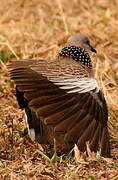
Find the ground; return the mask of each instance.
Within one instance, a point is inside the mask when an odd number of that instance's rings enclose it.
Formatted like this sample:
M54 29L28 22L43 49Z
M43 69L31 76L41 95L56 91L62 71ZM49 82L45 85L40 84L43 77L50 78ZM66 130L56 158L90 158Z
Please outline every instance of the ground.
M44 180L48 179L61 180L107 180L118 180L118 32L118 0L109 1L111 0L90 0L86 1L82 0L20 0L5 0L1 2L0 11L0 91L0 180L7 180L11 179L20 180L34 179ZM26 130L26 125L23 112L18 107L15 97L14 84L9 79L6 65L11 61L19 59L48 58L49 60L56 57L57 53L63 46L68 36L78 32L89 34L93 45L97 49L97 54L92 56L95 74L95 76L104 93L109 109L109 127L112 158L103 158L90 153L88 158L85 154L81 154L75 147L75 153L74 157L70 154L63 157L58 157L55 152L52 157L47 146L47 152L43 150L40 144L37 144L31 141L28 136Z

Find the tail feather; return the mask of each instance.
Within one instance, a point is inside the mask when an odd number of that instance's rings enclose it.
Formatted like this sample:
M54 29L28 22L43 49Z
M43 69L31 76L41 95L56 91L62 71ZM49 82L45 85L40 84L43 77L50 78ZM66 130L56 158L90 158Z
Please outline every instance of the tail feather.
M27 106L25 109L26 116L26 120L28 123L28 130L30 138L34 141L36 141L42 144L46 144L47 142L47 140L43 125L42 120L37 117L36 112L35 112L32 110Z

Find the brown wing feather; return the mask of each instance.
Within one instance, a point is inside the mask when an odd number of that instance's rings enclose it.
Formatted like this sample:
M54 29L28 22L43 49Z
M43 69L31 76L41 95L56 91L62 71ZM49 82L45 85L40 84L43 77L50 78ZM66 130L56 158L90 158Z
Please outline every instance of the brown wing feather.
M57 85L50 81L50 78L62 78L66 79L70 76L72 78L81 76L82 77L89 77L89 73L81 67L75 62L65 60L61 65L59 61L55 62L50 62L41 60L37 61L18 61L13 63L9 65L10 75L11 79L13 79L16 84L21 92L24 92L24 96L27 100L29 104L29 107L36 111L37 115L42 118L43 123L48 127L50 124L53 128L54 133L52 133L54 137L59 141L60 146L64 145L67 150L67 145L76 143L80 149L85 148L86 141L90 141L90 148L95 151L97 151L100 145L102 155L110 156L109 140L107 126L108 115L106 103L104 98L101 92L95 93L94 90L89 92L79 94L78 92L72 93L67 93L66 89L60 89L60 86Z

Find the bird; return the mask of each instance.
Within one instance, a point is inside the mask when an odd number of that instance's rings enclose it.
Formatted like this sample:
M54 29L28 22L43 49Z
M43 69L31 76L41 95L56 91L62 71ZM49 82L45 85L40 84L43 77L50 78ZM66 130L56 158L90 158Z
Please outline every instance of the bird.
M86 151L86 143L89 142L89 147L92 152L99 152L101 156L107 157L111 156L110 144L108 128L108 109L106 101L104 95L95 78L94 77L94 69L92 65L92 61L90 56L91 52L97 52L93 47L90 42L90 38L85 34L78 33L69 37L64 47L60 51L55 59L49 60L47 59L19 60L9 63L8 68L9 76L14 82L16 86L16 97L20 108L25 110L26 117L28 126L29 135L33 141L35 141L41 144L49 144L53 146L55 141L58 151L64 152L68 152L74 147L75 143L80 151Z

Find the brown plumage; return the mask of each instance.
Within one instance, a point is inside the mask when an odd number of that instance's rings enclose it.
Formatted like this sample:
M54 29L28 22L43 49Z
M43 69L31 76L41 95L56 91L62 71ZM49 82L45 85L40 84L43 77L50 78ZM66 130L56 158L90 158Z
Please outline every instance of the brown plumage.
M24 60L20 61L12 62L8 67L10 74L11 79L15 81L16 87L16 93L18 102L20 107L25 109L29 126L29 130L31 138L43 144L53 144L55 138L58 149L62 151L67 151L71 149L74 145L76 143L79 149L83 151L86 149L86 142L89 141L90 149L95 152L99 150L102 156L110 157L109 135L107 127L108 115L107 106L104 97L95 80L90 57L87 51L92 50L90 51L97 52L90 44L89 38L86 35L78 34L75 35L70 37L65 47L61 51L56 59L52 61L44 60Z

